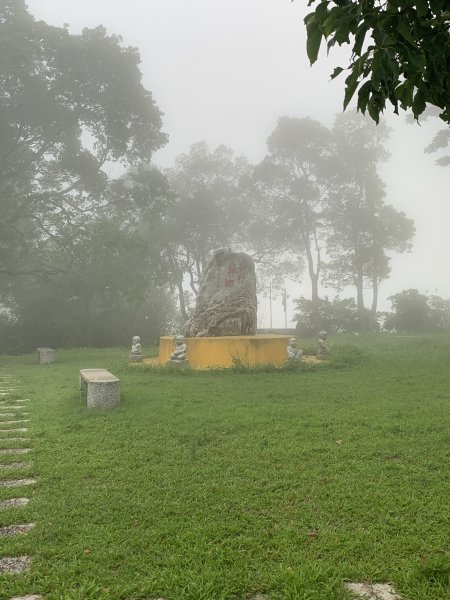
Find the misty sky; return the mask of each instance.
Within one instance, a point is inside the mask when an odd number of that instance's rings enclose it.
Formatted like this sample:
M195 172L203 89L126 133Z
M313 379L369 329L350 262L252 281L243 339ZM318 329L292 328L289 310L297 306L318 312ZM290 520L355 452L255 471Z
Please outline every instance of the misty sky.
M154 162L161 167L171 166L176 155L188 151L191 144L204 139L213 150L218 144L226 144L256 164L265 155L265 142L280 116L312 117L331 127L336 113L342 110L343 80L329 81L329 74L348 51L338 50L329 58L323 55L312 69L306 57L303 18L307 11L307 0L163 0L27 0L30 12L37 18L59 26L67 22L71 32L76 33L84 27L105 26L109 33L121 34L125 44L138 47L142 60L141 68L145 87L152 91L157 104L164 114L164 130L171 137L168 145L154 156ZM405 117L387 114L387 122L393 130L388 146L392 158L380 170L387 187L386 202L414 219L417 231L412 252L392 259L392 277L382 285L380 292L380 309L389 309L388 295L413 287L421 292L450 298L450 268L448 264L450 253L450 169L434 166L434 157L422 152L436 130L446 125L433 119L419 126L406 124ZM290 286L290 296L308 295L308 286ZM273 325L284 326L281 311L276 310ZM267 306L261 306L260 315L267 326ZM347 296L355 294L350 289Z

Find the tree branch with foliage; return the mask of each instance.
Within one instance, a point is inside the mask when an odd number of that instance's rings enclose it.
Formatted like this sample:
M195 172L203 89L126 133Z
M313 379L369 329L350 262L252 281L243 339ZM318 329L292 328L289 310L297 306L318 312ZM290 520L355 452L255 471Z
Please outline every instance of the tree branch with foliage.
M398 109L410 110L417 120L428 104L438 107L443 121L450 124L450 6L448 0L318 0L309 0L308 7L317 3L316 9L305 17L307 33L307 53L312 65L317 60L322 40L326 41L328 51L335 45L349 44L353 47L350 62L347 68L337 67L331 75L332 80L345 70L349 72L345 82L344 110L358 89L357 107L364 113L368 111L373 120L377 122L388 101L394 106L394 112L398 114Z

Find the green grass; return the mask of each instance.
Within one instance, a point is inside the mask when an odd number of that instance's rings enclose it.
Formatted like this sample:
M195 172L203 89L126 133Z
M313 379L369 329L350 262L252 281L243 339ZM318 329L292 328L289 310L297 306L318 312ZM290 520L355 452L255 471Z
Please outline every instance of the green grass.
M34 356L0 357L0 368L22 379L21 397L28 397L32 454L16 457L2 456L0 461L31 461L21 476L35 475L39 483L32 488L0 489L0 499L32 494L28 508L0 511L0 524L35 521L37 527L27 536L0 539L0 555L29 554L34 557L31 571L21 576L0 575L0 599L37 592L49 600L152 600L160 596L170 600L242 600L260 592L273 599L342 600L350 597L342 585L345 580L391 581L406 600L441 600L449 598L450 557L449 532L449 470L450 338L406 338L379 335L331 341L332 363L312 369L211 372L176 372L127 366L127 349L59 351L57 364L33 365ZM88 411L78 392L78 369L103 366L122 379L121 406L109 412Z

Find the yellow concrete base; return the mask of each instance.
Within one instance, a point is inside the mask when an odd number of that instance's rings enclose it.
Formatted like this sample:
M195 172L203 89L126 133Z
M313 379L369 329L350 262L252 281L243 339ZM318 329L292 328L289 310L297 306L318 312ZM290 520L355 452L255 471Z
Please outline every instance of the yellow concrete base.
M197 369L220 368L230 368L237 364L253 367L257 365L271 364L277 366L281 366L286 362L288 341L293 336L285 335L258 335L254 336L234 336L186 338L187 352L187 359L191 367ZM170 360L170 355L175 348L174 337L160 337L159 364L164 365ZM299 347L299 338L295 338Z

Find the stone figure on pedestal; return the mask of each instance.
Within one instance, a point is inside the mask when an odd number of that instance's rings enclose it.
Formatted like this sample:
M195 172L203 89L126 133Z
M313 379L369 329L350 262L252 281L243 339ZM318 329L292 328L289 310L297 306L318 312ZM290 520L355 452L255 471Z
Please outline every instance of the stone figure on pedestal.
M303 352L302 350L297 347L297 342L296 338L290 338L288 343L287 350L288 360L301 360Z
M185 339L183 335L177 335L175 338L176 347L170 356L169 364L173 363L178 364L183 363L187 363L187 346L185 342Z
M319 332L318 348L317 357L320 358L325 358L328 356L329 350L326 345L327 331L323 330Z
M129 355L129 361L132 362L141 362L143 361L143 357L141 345L139 336L134 336L132 339L132 346Z

